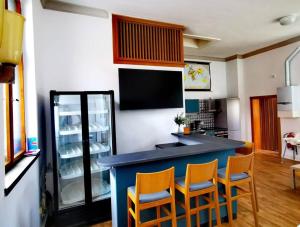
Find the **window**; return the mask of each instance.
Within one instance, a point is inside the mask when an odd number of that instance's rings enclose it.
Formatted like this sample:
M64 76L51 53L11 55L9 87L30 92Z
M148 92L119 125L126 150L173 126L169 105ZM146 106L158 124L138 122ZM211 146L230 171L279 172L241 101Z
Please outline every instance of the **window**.
M5 163L6 169L10 168L14 163L22 157L26 150L25 120L25 114L24 91L23 63L22 59L21 62L15 68L15 82L12 84L6 84L4 87L4 102L3 104L5 112L4 114L5 126L6 130L5 131L5 148ZM20 0L6 0L6 5L9 10L13 10L19 13L21 12L20 4Z

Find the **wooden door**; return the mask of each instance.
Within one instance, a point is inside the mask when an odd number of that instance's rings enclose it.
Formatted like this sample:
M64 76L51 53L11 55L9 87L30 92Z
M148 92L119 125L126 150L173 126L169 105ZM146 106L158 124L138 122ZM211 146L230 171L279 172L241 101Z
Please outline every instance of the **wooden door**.
M278 138L279 130L278 126L277 105L277 96L274 95L270 96L250 97L251 109L252 136L254 144L256 149L268 150L273 151L279 151Z

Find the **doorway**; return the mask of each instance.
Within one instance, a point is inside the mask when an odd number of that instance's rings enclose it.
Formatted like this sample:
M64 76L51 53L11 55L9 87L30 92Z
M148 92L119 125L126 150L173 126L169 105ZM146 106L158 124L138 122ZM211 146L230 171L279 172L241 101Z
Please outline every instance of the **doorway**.
M279 152L281 151L280 140L279 141L280 135L280 128L279 124L280 122L277 115L277 95L271 95L269 96L260 96L250 97L251 111L252 139L254 143L255 149L272 151Z

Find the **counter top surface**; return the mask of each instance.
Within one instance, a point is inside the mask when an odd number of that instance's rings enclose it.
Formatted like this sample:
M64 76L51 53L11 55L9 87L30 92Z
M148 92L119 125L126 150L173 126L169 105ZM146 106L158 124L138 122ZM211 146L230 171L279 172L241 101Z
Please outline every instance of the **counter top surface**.
M196 133L188 135L184 135L180 133L173 133L171 134L181 139L185 139L193 141L196 143L200 143L202 144L188 145L179 147L175 147L155 150L144 151L131 153L121 154L116 155L107 157L100 159L100 165L107 167L114 167L130 165L148 162L161 160L181 157L195 155L199 154L219 151L224 150L235 149L243 146L244 142L232 140L216 137L203 135Z

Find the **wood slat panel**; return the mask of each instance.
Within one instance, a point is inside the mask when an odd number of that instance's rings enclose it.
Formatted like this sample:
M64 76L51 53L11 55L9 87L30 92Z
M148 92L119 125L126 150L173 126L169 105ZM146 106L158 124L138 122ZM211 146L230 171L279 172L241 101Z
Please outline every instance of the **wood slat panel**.
M114 63L121 64L131 64L154 65L181 67L184 67L183 44L183 31L184 27L182 26L171 24L122 16L117 15L113 15L112 19L113 21L113 33Z

